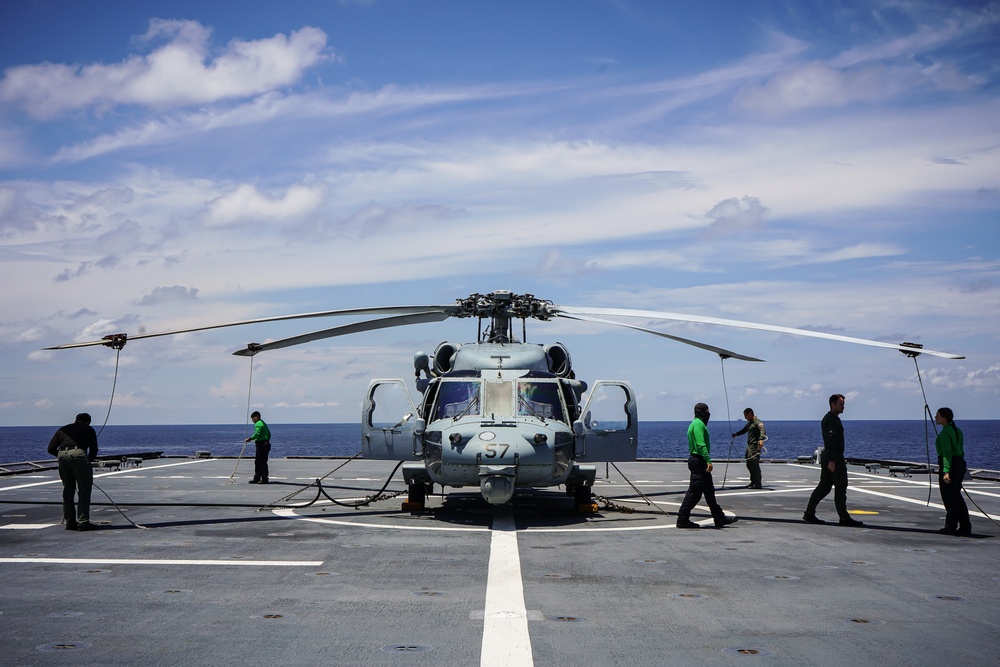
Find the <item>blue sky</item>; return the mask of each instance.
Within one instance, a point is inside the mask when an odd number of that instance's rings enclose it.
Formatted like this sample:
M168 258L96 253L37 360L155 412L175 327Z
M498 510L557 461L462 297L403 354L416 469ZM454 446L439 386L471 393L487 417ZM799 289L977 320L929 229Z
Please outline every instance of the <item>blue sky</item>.
M0 2L0 378L0 425L62 424L84 408L102 422L112 394L116 353L101 347L54 351L41 348L121 331L133 334L300 312L378 305L447 304L473 293L507 288L566 305L660 310L804 328L962 353L965 360L917 359L930 406L951 405L959 419L1000 417L1000 4L989 2L411 2L376 0L338 3ZM763 419L820 419L833 391L849 396L845 419L920 419L924 404L913 361L892 350L695 324L631 322L765 359L764 365L736 361L637 332L563 320L528 325L529 342L565 342L581 379L626 379L638 390L641 420L688 419L694 402L708 401L717 420L751 405ZM456 321L375 332L261 354L252 362L230 354L245 346L346 322L326 320L244 327L130 342L121 353L110 423L240 423L249 401L272 422L355 422L370 377L412 377L412 353L475 338L474 323Z

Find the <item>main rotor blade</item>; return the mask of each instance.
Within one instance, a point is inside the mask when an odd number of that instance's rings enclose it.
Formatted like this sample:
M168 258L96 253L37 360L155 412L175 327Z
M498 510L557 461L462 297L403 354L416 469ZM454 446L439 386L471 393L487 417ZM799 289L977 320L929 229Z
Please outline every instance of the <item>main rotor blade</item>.
M812 337L897 350L909 354L925 354L950 359L965 359L962 355L871 340L809 330L735 320L665 312L628 309L602 308L585 308L553 305L549 309L551 313L561 316L576 315L595 315L629 317L701 323L783 333L792 335Z
M368 314L374 315L383 314L411 314L432 312L445 313L447 318L461 309L453 304L447 305L370 307L323 311L270 317L247 320L168 331L131 336L126 340L134 340L187 333L252 324L301 319ZM109 344L107 339L67 344L43 348L47 350L56 350Z
M413 324L442 321L452 316L448 313L431 311L357 322L332 328L283 339L264 344L251 343L244 349L233 352L237 356L252 356L259 352L287 347L328 338L362 332Z
M688 339L667 334L659 331L619 322L581 315L571 315L561 312L558 316L568 319L606 324L618 326L636 330L662 337L716 353L723 357L737 359L754 362L763 362L764 360L751 357L713 346Z

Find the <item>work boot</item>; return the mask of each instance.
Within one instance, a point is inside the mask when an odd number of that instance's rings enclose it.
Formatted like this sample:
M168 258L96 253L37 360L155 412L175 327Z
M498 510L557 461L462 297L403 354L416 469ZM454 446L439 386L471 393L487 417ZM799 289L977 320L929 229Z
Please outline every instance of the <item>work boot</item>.
M680 529L699 529L700 525L687 519L678 519L676 527Z
M848 517L849 518L842 518L838 521L840 526L851 527L861 527L865 524L852 518Z
M807 523L813 524L822 525L826 523L825 521L820 519L813 513L805 512L803 515L803 520Z
M726 516L720 521L715 521L715 528L720 529L727 525L730 525L738 521L738 518L734 516Z

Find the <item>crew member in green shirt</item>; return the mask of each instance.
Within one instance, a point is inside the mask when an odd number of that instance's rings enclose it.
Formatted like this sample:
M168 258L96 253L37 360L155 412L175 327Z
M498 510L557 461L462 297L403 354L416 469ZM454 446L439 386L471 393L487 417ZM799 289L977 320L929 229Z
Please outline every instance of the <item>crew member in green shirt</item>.
M271 446L270 440L271 433L267 425L261 418L261 414L256 411L251 414L251 419L254 423L254 434L245 440L248 444L252 439L255 443L255 469L253 479L248 482L252 484L267 484L269 480L268 458Z
M946 510L946 526L938 531L943 534L971 536L971 523L967 505L962 495L962 486L967 467L964 457L964 437L962 431L955 425L953 412L950 408L942 407L936 413L935 422L943 427L935 442L935 447L938 455L939 483L940 494Z
M709 406L703 403L697 403L694 407L695 418L688 427L687 434L689 450L688 466L690 473L689 487L678 513L677 528L700 528L699 524L690 521L690 513L703 496L710 509L715 527L719 528L737 521L736 516L728 517L716 501L714 483L711 472L713 468L710 453L710 438L707 426L710 416Z

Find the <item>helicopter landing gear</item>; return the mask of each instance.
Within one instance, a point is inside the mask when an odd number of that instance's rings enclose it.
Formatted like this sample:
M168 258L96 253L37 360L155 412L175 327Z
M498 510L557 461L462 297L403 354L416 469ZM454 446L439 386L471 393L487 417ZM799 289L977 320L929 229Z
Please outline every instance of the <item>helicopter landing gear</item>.
M401 510L415 512L423 511L425 503L426 496L428 492L428 486L420 482L416 482L408 485L408 500L402 504Z
M598 509L598 505L592 501L592 487L587 485L579 485L569 491L574 499L578 512L583 513L595 513Z

